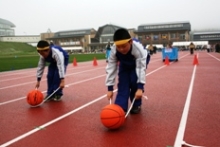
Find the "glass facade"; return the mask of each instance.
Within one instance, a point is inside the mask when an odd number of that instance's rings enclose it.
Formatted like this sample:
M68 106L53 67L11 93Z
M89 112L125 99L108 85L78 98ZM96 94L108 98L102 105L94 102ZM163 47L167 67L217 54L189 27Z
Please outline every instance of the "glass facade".
M11 29L16 26L12 23L6 20L0 18L0 36L14 36L15 34L14 29Z
M104 43L113 42L113 35L115 31L115 29L111 26L107 26L105 27L104 27L101 35L100 36L100 43Z

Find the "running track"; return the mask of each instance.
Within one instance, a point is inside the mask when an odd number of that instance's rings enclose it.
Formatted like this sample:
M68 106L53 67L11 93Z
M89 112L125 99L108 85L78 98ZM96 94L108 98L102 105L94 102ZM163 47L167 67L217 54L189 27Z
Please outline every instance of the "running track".
M101 123L99 115L102 107L106 106L109 103L106 97L106 88L104 84L106 74L105 69L106 64L104 60L98 60L98 66L93 66L92 62L78 63L77 68L70 64L67 69L66 82L67 87L63 90L65 94L61 102L47 102L42 107L32 108L26 103L26 95L28 91L34 89L36 81L36 69L29 69L5 72L0 72L0 146L21 147L74 147L78 146L83 147L123 147L127 146L132 147L184 147L192 145L211 147L220 147L220 112L220 54L216 53L208 53L204 51L197 51L199 65L193 66L194 55L190 55L189 52L179 52L179 61L165 66L161 58L161 53L154 54L151 58L146 77L145 94L148 99L143 98L142 112L137 115L128 115L125 124L119 129L114 131L106 129ZM46 87L46 70L39 89L45 94Z

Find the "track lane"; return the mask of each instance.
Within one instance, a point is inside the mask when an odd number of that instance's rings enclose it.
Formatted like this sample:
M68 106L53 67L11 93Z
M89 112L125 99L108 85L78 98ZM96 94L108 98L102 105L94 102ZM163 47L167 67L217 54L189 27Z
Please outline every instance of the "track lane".
M192 72L192 61L190 56L186 56L181 62L177 62L147 76L147 84L145 88L145 92L149 99L143 101L143 107L141 115L133 115L128 117L125 126L120 129L120 131L109 131L100 124L99 116L100 108L101 107L106 105L106 99L101 100L94 104L89 106L85 109L83 109L48 127L44 130L39 131L24 139L10 146L26 145L27 144L35 146L50 145L61 146L81 145L108 146L110 141L112 145L133 145L158 147L159 146L171 146L174 141L176 132L178 127L178 122L180 119L186 96L186 92L188 88L190 76L189 76ZM78 96L77 100L82 99L82 97L90 99L86 93L90 89L83 86L82 89L86 89L86 92L81 95L82 92L79 87L74 97ZM104 86L99 88L100 83L94 87L98 87L98 91L92 91L100 96L100 91L105 93L106 89ZM65 101L65 104L63 103L63 108L72 107L71 101ZM54 110L58 107L62 107L56 104L51 106L49 111ZM58 134L62 134L63 138L59 140L55 139ZM168 92L174 88L178 91L173 93ZM91 94L91 100L98 96ZM155 68L152 63L148 70ZM71 95L72 91L67 90L67 95ZM163 63L157 63L154 65L163 65ZM59 113L59 111L55 111L54 113ZM93 136L88 138L84 136ZM85 121L85 119L89 119L89 121ZM119 142L118 138L122 138ZM133 127L137 125L140 127ZM133 136L139 136L137 138ZM71 98L65 99L70 100Z
M219 128L220 116L219 114L220 110L220 100L219 102L220 94L219 86L220 80L220 75L219 77L220 69L220 54L214 53L204 53L202 54L200 53L198 58L199 62L196 75L195 82L192 95L192 100L189 113L187 126L184 138L185 141L191 144L203 146L208 147L216 147L220 146L219 135L220 137L220 126Z

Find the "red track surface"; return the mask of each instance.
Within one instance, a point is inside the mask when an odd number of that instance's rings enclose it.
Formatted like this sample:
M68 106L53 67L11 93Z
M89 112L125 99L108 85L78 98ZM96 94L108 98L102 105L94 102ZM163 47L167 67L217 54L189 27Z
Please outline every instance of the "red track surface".
M179 129L180 123L188 94L190 90L190 83L192 79L193 71L195 68L195 78L193 84L191 99L184 131L182 140L190 144L208 147L219 147L220 143L219 139L220 135L220 114L219 116L220 108L220 85L220 54L215 53L197 52L199 64L198 66L193 66L194 55L191 55L187 52L179 52L179 61L166 66L162 61L161 57L161 53L154 54L151 59L150 63L147 70L145 90L145 94L148 98L147 100L143 98L142 112L137 115L128 115L125 124L119 129L114 131L106 129L101 123L99 114L102 108L109 103L105 95L107 91L105 84L105 68L106 64L104 60L98 60L98 66L93 66L92 62L78 63L78 67L73 67L72 63L68 67L66 79L66 83L69 87L64 89L64 96L61 102L47 102L43 106L35 108L31 108L27 103L25 98L27 93L34 88L36 81L35 75L36 69L32 69L4 72L0 73L0 146L24 147L28 146L35 147L71 147L75 146L86 147L121 147L125 146L134 147L164 147L173 146L178 137L177 133ZM46 92L45 74L39 90Z

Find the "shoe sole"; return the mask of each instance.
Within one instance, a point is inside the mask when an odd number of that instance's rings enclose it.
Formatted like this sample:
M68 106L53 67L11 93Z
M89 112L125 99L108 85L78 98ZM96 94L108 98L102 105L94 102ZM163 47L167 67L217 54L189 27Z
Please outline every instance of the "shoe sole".
M58 101L56 102L61 101L61 98L59 99L54 98L53 101Z

